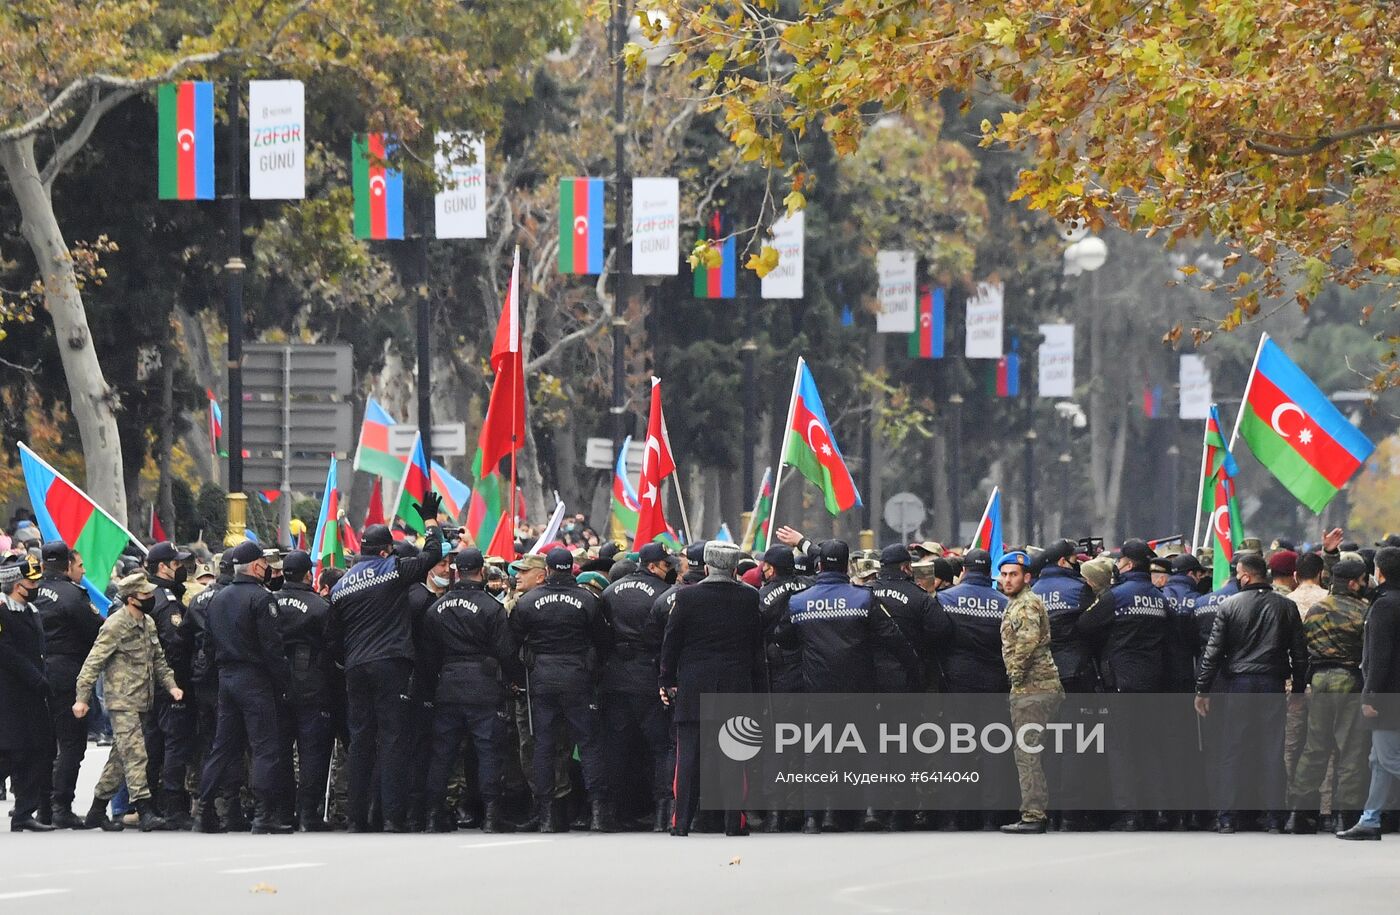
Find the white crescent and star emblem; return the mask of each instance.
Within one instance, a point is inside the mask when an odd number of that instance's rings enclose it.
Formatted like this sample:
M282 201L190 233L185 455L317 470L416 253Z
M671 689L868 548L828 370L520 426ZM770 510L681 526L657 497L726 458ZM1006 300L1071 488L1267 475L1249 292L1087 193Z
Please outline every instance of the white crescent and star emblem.
M188 128L184 128L177 131L177 142L181 150L187 152L193 148L194 142L194 131Z
M657 498L657 489L654 483L648 482L646 489L642 497L644 502L645 501L655 505Z
M371 177L369 182L371 194L376 197L383 196L385 192L385 178L379 174Z
M581 236L586 235L588 228L588 217L583 215L579 215L574 218L574 234Z
M1286 440L1291 439L1290 435L1281 428L1281 419L1286 414L1292 412L1306 419L1306 415L1303 410L1294 403L1286 402L1275 408L1270 420L1271 426L1276 433ZM1298 441L1304 445L1310 444L1313 439L1313 432L1305 425L1298 431Z
M921 327L926 328L931 327L931 315L925 313L920 316L920 321Z
M806 441L813 452L821 456L831 456L833 452L829 441L819 420L813 418L809 423L806 430ZM813 429L820 433L821 443L817 443L813 436Z
M1223 543L1230 543L1230 532L1227 527L1222 527L1222 521L1228 526L1228 506L1223 505L1216 508L1212 514L1210 523L1212 529Z

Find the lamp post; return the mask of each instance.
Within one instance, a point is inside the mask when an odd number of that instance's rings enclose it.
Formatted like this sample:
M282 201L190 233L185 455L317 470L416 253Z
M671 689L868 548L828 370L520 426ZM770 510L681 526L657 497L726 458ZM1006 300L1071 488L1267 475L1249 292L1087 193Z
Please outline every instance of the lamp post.
M244 323L243 288L245 265L241 257L241 190L240 163L242 148L239 135L241 81L236 75L231 82L228 99L228 118L230 133L228 164L230 183L228 202L229 257L225 264L226 282L226 320L228 335L226 368L229 406L227 520L224 542L225 547L235 546L244 539L247 526L247 498L243 488L243 384L241 367Z
M613 246L615 251L612 335L613 357L612 424L613 454L620 450L625 434L624 410L626 387L625 349L626 345L626 322L624 315L627 306L626 275L624 252L626 212L625 201L625 103L624 96L625 66L623 51L627 35L627 0L613 0L609 44L614 66L614 86L613 109L615 210L613 232Z
M743 381L743 478L743 506L752 506L755 498L755 454L757 446L758 429L757 420L756 361L757 345L753 340L747 340L741 346Z

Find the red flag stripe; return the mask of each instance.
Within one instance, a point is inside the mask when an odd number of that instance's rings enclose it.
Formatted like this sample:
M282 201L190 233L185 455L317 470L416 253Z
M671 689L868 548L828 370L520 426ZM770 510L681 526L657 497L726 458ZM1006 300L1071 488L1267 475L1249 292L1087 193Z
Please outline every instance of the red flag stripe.
M844 509L854 505L857 500L853 482L843 460L830 440L830 432L808 409L804 400L799 396L794 409L793 430L803 437L813 449L818 461L829 474L838 505ZM820 440L815 440L808 435L814 429L819 430Z
M1329 435L1313 418L1301 413L1301 409L1292 404L1278 387L1261 373L1256 373L1249 390L1247 405L1262 422L1272 425L1277 421L1277 429L1282 429L1286 436L1287 444L1332 485L1341 488L1361 465L1350 452ZM1303 442L1305 435L1310 441Z

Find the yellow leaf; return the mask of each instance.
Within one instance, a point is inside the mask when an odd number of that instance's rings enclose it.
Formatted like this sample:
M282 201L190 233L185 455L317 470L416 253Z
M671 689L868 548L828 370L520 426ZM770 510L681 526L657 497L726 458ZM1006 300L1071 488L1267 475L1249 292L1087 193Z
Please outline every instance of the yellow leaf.
M746 268L753 271L761 278L765 276L777 267L779 263L779 252L772 246L765 245L758 254L751 255L746 263Z

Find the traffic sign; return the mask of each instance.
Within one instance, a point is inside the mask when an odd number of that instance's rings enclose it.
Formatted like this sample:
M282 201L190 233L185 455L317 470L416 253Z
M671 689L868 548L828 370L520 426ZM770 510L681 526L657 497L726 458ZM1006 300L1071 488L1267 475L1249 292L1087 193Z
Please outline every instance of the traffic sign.
M319 494L324 486L327 474L328 457L292 457L288 463L288 488L293 492L308 494ZM283 459L279 457L250 456L244 458L244 484L248 491L277 490L283 485Z
M613 469L616 457L611 438L587 438L586 443L584 464L588 469L609 470ZM629 446L626 461L626 466L629 473L641 472L644 453L643 443L633 441Z
M465 456L467 452L467 439L465 423L436 423L432 425L431 441L434 458L445 456ZM389 449L391 454L400 457L406 457L411 453L419 426L400 423L389 427Z
M243 444L250 451L282 451L285 419L290 437L290 451L294 454L336 454L342 457L349 453L353 442L353 413L351 404L343 402L292 402L289 416L284 417L284 405L278 401L249 401L244 403L243 418Z
M902 535L915 533L923 523L926 517L925 507L920 499L912 492L899 492L890 497L885 503L883 516L886 524Z
M296 395L346 396L352 391L352 347L347 344L277 344L262 343L245 345L243 363L243 382L245 393L281 394L285 386Z

